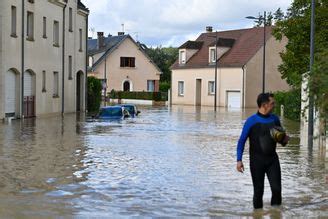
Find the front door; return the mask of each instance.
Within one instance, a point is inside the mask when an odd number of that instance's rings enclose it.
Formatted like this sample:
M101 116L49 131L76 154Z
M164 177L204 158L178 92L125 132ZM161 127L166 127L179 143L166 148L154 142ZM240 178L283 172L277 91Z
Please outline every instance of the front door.
M201 104L201 93L202 85L201 87L202 81L201 79L196 79L196 104L195 102L196 106L200 106Z
M130 91L130 82L129 81L125 81L123 85L123 90L126 91Z
M12 71L8 71L5 76L5 116L8 117L14 117L16 112L17 93L16 92L16 74Z
M32 74L28 71L27 70L24 74L24 111L23 113L25 118L34 117L35 115L35 104L34 85L34 78Z

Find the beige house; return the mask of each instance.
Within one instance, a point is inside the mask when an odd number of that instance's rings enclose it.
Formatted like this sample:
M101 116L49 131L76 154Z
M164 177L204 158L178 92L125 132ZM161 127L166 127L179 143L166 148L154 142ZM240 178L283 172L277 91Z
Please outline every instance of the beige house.
M207 27L207 32L202 34L194 41L188 41L179 47L179 59L172 66L172 104L197 105L214 106L215 84L215 77L216 53L217 55L217 106L238 108L251 107L257 107L256 102L257 95L262 92L263 40L263 27L246 29L217 32L218 40L216 44L216 33L212 31L212 27ZM286 82L282 79L277 66L282 62L279 53L285 48L286 42L286 38L279 42L271 35L272 27L266 27L266 43L265 90L273 92L279 90L288 90L289 88Z
M0 118L11 117L30 117L47 114L81 111L85 110L85 90L87 58L86 53L87 23L89 10L78 0L0 0Z
M118 36L112 36L104 37L102 32L98 32L98 36L97 39L89 39L88 43L89 69L88 76L95 76L95 77L103 80L104 84L104 93L109 92L113 89L117 91L159 91L159 82L161 71L145 52L143 48L136 42L133 39L130 35L126 35L122 32L119 32ZM105 85L107 81L107 86Z

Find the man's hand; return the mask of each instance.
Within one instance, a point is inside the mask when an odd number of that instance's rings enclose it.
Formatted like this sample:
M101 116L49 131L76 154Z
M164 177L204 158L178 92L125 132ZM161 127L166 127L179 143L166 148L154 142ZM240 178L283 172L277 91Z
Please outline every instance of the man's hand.
M281 144L283 146L287 145L290 139L290 138L287 134L282 141Z
M242 173L244 172L244 166L242 161L237 161L237 171L238 171Z

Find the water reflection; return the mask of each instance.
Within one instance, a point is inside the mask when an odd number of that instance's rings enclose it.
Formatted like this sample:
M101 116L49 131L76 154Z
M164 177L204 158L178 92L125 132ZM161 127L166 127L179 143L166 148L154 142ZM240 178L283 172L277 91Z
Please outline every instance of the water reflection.
M286 147L279 147L278 151L281 161L283 180L283 205L279 208L270 207L270 190L267 181L264 197L265 209L258 211L252 211L252 186L248 162L248 147L246 147L245 158L246 173L240 174L235 171L235 155L236 145L244 120L255 110L241 111L230 111L220 107L215 114L211 107L175 107L169 108L161 107L157 108L147 107L141 108L141 117L117 122L86 122L82 114L76 114L32 120L18 121L0 125L0 216L5 217L66 217L77 216L90 217L133 216L159 217L164 216L234 216L261 217L312 216L327 216L328 205L327 198L327 160L321 156L320 150L314 148L310 155L306 147L300 147L298 124L285 120L283 122L292 137L291 144Z

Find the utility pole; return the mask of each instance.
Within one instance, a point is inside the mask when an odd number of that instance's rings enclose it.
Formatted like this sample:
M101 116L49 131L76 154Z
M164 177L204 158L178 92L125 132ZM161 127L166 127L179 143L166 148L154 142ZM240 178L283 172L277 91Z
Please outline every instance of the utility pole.
M308 147L312 148L313 146L313 131L314 127L313 123L314 103L312 91L311 82L308 83L309 104L309 108L308 113L309 113L308 118ZM311 7L311 27L310 46L310 75L308 79L309 80L311 80L313 68L314 58L314 48L315 24L315 0L312 0Z

